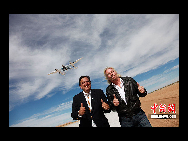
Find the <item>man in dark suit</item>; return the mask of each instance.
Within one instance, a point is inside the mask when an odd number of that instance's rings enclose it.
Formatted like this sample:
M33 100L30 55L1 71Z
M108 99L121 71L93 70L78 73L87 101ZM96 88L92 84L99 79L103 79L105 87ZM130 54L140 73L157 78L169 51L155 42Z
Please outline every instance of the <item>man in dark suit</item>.
M100 89L91 89L91 84L90 77L88 76L81 76L79 80L79 85L80 87L83 91L73 97L72 110L71 117L75 120L80 120L80 124L79 127L110 127L107 119L103 113L110 112L110 108L108 104L107 99L102 90Z

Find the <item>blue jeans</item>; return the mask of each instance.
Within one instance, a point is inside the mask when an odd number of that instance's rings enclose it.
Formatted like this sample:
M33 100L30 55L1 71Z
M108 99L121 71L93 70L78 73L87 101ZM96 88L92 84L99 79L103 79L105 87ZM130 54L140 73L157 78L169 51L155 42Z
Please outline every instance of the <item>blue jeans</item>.
M152 127L148 119L147 120L147 116L146 116L144 111L142 109L135 115L134 115L131 117L120 116L119 119L121 126L122 127Z

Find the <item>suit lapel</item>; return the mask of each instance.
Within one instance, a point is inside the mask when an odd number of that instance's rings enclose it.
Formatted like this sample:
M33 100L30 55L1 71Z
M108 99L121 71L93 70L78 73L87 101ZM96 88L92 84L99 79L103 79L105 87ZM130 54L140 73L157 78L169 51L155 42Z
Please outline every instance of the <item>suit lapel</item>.
M95 96L95 91L91 89L91 101L92 111L93 111L95 107L95 101L96 103L95 99L96 100L95 98L96 94Z
M85 97L83 92L81 92L81 100L80 100L82 104L83 102L83 106L88 110L89 110L89 108Z
M110 92L111 90L112 94L115 94L116 98L120 99L121 98L119 93L117 89L111 84L110 85Z

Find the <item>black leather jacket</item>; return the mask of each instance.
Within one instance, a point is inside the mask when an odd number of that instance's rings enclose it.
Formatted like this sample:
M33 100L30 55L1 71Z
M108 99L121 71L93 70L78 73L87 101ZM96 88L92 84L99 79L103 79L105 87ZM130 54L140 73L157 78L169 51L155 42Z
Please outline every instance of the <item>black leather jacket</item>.
M125 102L121 97L117 89L111 84L106 88L106 93L108 100L108 102L112 110L116 110L117 111L119 116L121 116L123 115L127 117L131 117L139 111L140 111L141 107L140 109L141 104L139 98L140 97L143 97L147 95L147 92L145 88L145 93L140 93L138 89L137 83L133 78L129 77L120 77L124 82L123 86L124 84L125 97L127 104L127 106ZM119 102L119 106L114 106L113 101L114 97L113 95L114 93ZM137 96L138 93L139 97Z

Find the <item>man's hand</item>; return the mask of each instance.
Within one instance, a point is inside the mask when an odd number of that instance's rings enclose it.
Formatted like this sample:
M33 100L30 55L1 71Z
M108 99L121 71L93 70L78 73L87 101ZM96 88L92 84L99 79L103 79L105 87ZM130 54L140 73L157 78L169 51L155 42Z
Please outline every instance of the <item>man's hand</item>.
M83 116L85 114L85 110L86 110L84 106L83 108L83 103L81 103L81 106L79 112L79 116Z
M144 87L139 85L138 81L137 83L138 89L140 93L144 93L145 91Z
M108 110L110 108L108 104L102 101L104 100L101 99L103 109L106 110Z
M116 94L113 94L114 98L113 100L114 106L118 106L119 104L119 102L115 95Z

